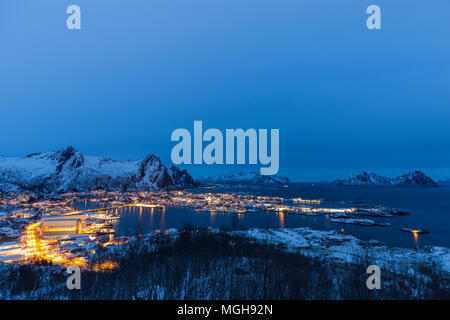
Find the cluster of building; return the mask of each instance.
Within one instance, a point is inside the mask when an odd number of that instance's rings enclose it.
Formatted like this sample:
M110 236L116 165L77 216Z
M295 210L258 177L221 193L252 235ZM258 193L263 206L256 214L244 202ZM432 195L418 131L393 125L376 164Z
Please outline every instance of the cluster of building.
M51 239L52 238L59 238L70 235L79 234L83 233L83 230L86 229L86 221L89 215L85 214L72 214L70 215L66 215L46 217L41 219L40 233L43 238Z
M27 261L35 259L42 259L58 263L70 262L74 264L84 265L83 257L89 254L95 253L96 249L113 240L114 230L111 221L119 218L102 210L89 210L89 212L74 212L72 208L68 206L69 201L61 198L61 202L53 200L36 201L31 203L26 197L22 197L23 204L16 200L14 204L4 201L4 205L9 207L14 206L12 212L4 215L4 221L16 227L15 239L19 238L20 222L27 222L19 241L8 241L0 244L0 262L14 262Z
M114 237L114 231L113 226L109 221L117 217L112 217L102 210L94 211L61 215L57 216L47 216L42 218L33 232L35 234L30 238L26 239L26 247L33 247L33 242L39 242L39 248L31 251L48 260L59 262L63 261L68 262L76 261L81 265L85 264L84 257L90 254L95 254L98 248L102 247L106 243L111 243Z
M151 203L154 205L169 206L186 207L196 211L210 212L215 213L232 213L243 214L248 212L269 211L273 211L287 213L307 214L334 213L348 213L353 212L356 208L336 208L318 207L323 202L320 200L304 199L300 198L288 199L272 196L261 196L248 194L222 193L194 193L186 191L171 191L169 192L157 192L141 196L137 201Z
M89 193L69 193L46 199L35 199L31 196L21 195L2 204L16 207L13 213L20 218L30 218L20 242L7 242L0 246L0 261L9 262L24 258L28 259L37 257L58 263L75 262L81 265L85 262L84 257L90 254L95 254L98 248L111 244L124 242L114 238L113 220L120 218L115 209L127 206L159 208L163 209L167 206L184 207L197 211L216 213L235 213L240 215L248 212L271 211L282 213L317 214L321 213L344 214L352 212L355 208L333 208L321 207L322 201L301 198L287 199L279 197L255 195L240 193L198 193L183 191L132 192L128 193L118 192L97 191ZM72 205L75 201L89 201L93 208L75 212Z
M16 260L20 259L22 256L22 244L18 242L7 242L0 245L0 262L13 262Z

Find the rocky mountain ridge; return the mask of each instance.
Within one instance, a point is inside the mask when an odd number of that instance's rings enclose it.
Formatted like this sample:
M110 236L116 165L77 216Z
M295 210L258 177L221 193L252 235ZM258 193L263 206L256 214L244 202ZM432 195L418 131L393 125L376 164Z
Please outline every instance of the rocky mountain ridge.
M139 191L157 190L174 187L188 187L196 185L195 180L185 171L173 166L169 168L165 167L157 156L149 155L139 161L117 161L103 157L87 156L72 147L68 147L62 150L51 152L31 154L22 158L0 158L0 192L12 192L29 191L41 193L51 193L80 192L96 190Z
M395 178L386 177L373 173L361 172L363 173L355 174L351 175L344 178L333 181L332 184L339 186L381 186L422 187L438 187L437 183L429 177L425 175L422 171L416 170Z

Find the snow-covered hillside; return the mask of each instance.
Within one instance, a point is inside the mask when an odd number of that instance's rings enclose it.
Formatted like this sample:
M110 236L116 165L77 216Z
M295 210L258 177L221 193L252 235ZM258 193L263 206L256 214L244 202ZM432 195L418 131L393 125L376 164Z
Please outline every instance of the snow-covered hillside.
M153 155L148 156L142 160L122 162L100 157L83 155L72 147L68 147L63 150L29 155L23 158L0 158L0 191L7 192L30 191L46 193L53 193L77 191L106 190L152 190L175 186L193 186L195 183L191 176L185 170L181 170L173 166L169 169L164 166L159 158Z
M263 176L256 172L243 173L241 172L239 173L229 173L216 176L212 176L206 177L199 179L200 182L210 184L233 184L254 185L277 184L286 184L291 181L286 177L274 176Z
M339 186L348 186L355 185L360 186L364 185L371 186L403 186L426 187L438 187L437 183L420 171L418 170L399 176L395 178L390 178L386 177L373 173L363 172L359 174L354 174L341 179L336 180L331 183Z
M236 231L235 233L280 247L284 247L287 251L300 252L305 255L318 257L349 263L360 261L364 257L370 257L372 262L382 268L388 268L393 271L402 268L406 265L412 268L422 265L429 266L433 266L448 274L450 271L450 249L445 247L429 246L414 249L393 247L386 246L382 243L375 240L363 241L352 236L335 231L321 231L308 228L289 228L285 229L252 229L244 231Z

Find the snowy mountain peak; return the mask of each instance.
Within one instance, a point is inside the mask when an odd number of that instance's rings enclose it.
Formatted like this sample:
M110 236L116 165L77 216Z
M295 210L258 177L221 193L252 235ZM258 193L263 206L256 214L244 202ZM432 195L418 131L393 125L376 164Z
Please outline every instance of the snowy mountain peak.
M407 186L419 186L436 187L439 185L429 177L425 175L422 171L418 170L416 170L400 176L394 179L394 184L396 185Z
M374 173L368 173L365 171L361 172L363 173L357 174L353 174L342 179L337 180L333 182L333 184L338 185L392 185L392 183L391 179L384 177Z
M390 178L386 177L373 173L368 173L364 171L359 174L354 174L341 179L336 180L331 183L339 186L349 186L353 185L362 186L405 186L428 187L437 187L438 185L432 179L427 176L421 171L416 170L409 173L400 176L396 178Z
M151 190L177 186L181 187L195 185L194 179L184 170L174 169L168 170L157 156L149 155L139 161L132 161L122 162L100 157L87 156L70 146L65 149L51 152L31 154L23 158L0 158L0 191L9 192L15 192L27 190L44 193L52 193L76 191L105 190Z

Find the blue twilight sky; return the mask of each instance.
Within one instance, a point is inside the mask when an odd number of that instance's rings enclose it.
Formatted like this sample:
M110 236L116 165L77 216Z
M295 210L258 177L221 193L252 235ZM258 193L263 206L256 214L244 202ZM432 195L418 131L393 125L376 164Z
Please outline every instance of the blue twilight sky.
M450 2L446 0L421 1L407 0L80 0L0 0L0 156L21 156L34 152L55 150L70 144L86 154L101 155L122 160L141 158L150 153L159 155L166 164L170 163L171 132L178 127L192 129L194 120L202 120L205 128L280 128L280 173L302 181L330 179L365 169L392 176L414 169L422 169L435 178L450 178ZM382 30L372 32L366 28L366 9L369 4L379 4L382 15ZM66 28L66 8L72 4L80 5L82 12L82 30L71 31ZM230 169L223 166L203 168L188 166L188 170L199 176Z

